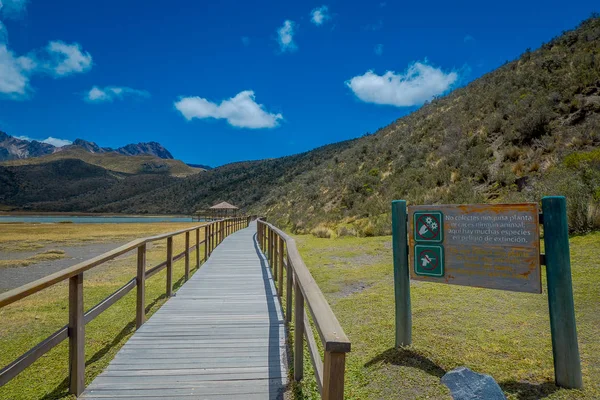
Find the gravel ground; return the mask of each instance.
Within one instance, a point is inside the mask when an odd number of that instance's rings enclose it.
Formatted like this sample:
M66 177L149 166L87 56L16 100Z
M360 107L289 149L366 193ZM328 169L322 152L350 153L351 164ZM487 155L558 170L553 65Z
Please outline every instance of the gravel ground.
M119 242L115 243L100 243L88 244L77 246L69 246L51 245L45 248L36 249L36 251L30 252L3 252L0 256L0 258L5 260L16 259L23 259L43 252L50 249L59 249L65 251L67 257L57 260L45 261L27 266L11 268L10 267L0 268L0 293L4 292L23 285L76 264L80 262L94 257L111 250L119 246L124 243Z

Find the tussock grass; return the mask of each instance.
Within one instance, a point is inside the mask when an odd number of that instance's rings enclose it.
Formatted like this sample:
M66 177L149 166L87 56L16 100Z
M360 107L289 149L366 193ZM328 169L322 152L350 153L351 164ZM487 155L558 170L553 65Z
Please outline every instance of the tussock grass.
M352 351L347 357L346 399L451 399L448 389L440 383L440 378L449 370L464 365L475 371L492 375L510 400L557 399L600 399L600 337L597 330L600 325L600 275L597 270L600 263L600 232L571 238L572 269L577 323L584 382L584 391L562 389L555 386L546 287L542 295L529 294L420 282L411 282L411 293L413 324L413 345L402 349L394 349L394 300L391 237L320 239L305 235L296 237L302 256L352 343ZM318 399L318 395L309 360L305 349L305 381L294 387L295 399Z

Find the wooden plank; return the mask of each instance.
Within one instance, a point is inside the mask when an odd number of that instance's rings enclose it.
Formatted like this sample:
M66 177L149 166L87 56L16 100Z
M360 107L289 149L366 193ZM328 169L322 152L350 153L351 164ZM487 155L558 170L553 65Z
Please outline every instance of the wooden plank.
M190 232L186 232L185 235L185 246L184 255L185 253L184 277L185 281L189 280L190 268L190 248L189 250L190 244Z
M70 379L69 390L71 394L79 395L83 392L85 385L84 377L85 373L85 329L83 303L83 272L69 279L69 324L68 328L69 340L69 367Z
M304 297L301 291L298 280L295 278L294 287L294 359L294 379L299 382L303 377L303 350L304 346L303 341L304 337Z
M195 248L196 264L196 268L199 268L200 266L200 229L196 229L196 243Z
M326 351L324 355L324 377L322 395L322 400L344 400L344 387L345 353L338 353Z
M141 245L143 246L138 247L137 266L137 280L136 284L137 286L136 309L136 329L138 329L142 326L145 321L145 286L146 270L146 244Z
M4 385L30 365L53 348L64 340L68 338L68 326L64 326L64 327L55 332L30 350L8 365L0 370L0 387Z
M278 276L277 291L280 298L283 294L283 272L284 250L284 239L278 236L279 240L278 261L279 272Z
M173 292L173 237L167 237L167 255L166 266L167 270L166 283L166 293L167 297L171 297Z
M308 348L311 361L315 374L316 381L320 393L322 393L323 381L323 362L321 361L320 354L317 344L315 340L311 325L306 312L304 312L304 323L305 337L307 341Z

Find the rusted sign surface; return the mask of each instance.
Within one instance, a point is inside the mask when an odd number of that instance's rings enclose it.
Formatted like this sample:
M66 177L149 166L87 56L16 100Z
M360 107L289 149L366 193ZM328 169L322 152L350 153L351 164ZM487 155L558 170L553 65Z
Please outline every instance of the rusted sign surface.
M408 206L409 256L411 279L522 292L541 293L541 280L539 238L539 216L537 203L493 205L460 205Z

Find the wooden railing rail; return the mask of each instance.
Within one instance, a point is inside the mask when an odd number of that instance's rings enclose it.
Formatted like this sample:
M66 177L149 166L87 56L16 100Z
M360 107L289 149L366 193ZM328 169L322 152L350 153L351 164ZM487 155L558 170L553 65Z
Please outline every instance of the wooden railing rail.
M345 355L351 350L351 344L326 300L302 259L297 249L295 240L279 229L263 220L258 218L257 231L257 240L269 263L277 289L278 296L282 298L284 294L283 273L286 272L286 283L285 296L286 310L284 314L286 322L291 322L292 308L294 309L294 347L293 351L294 369L294 379L298 381L302 380L304 371L303 361L304 339L306 340L317 383L323 400L339 400L344 398ZM312 318L324 350L323 361L305 309L305 303Z
M69 392L78 396L84 391L85 359L85 325L103 312L137 286L136 311L136 330L145 323L145 280L167 268L166 291L168 298L173 292L173 263L185 257L185 266L184 279L188 281L190 274L190 253L196 251L196 268L200 267L208 258L212 252L228 235L248 226L253 217L237 217L223 219L173 232L134 240L115 249L15 289L0 294L0 309L6 306L65 280L69 279L69 323L55 332L21 356L0 370L0 386L4 385L43 355L67 338L69 339L69 363L70 367L69 380ZM95 267L137 249L137 275L102 301L84 313L83 300L83 273ZM151 268L146 269L146 259L147 243L167 239L166 260ZM173 238L185 233L185 248L183 252L173 256ZM190 247L190 234L195 230L195 244ZM200 229L204 229L204 239L200 240ZM204 255L200 257L200 245L204 246Z

